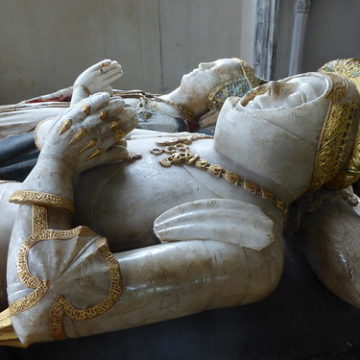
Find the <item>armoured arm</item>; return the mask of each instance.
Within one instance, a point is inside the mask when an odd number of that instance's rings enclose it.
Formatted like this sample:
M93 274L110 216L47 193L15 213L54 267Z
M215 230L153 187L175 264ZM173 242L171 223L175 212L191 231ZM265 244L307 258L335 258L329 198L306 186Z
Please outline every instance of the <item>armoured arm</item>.
M74 182L79 172L104 162L118 160L126 151L123 147L115 146L119 139L114 134L114 128L109 127L109 123L118 122L118 127L129 131L137 124L134 119L122 122L121 115L124 109L124 102L119 99L111 99L107 93L99 93L72 107L60 118L50 132L39 157L38 163L23 183L23 190L15 192L9 200L20 205L10 242L7 277L10 315L18 337L24 342L24 335L32 325L26 321L26 310L33 309L46 294L50 293L61 273L74 259L76 252L82 249L83 253L94 251L101 254L106 250L106 243L89 229L82 227L71 229L72 214L74 210L72 202ZM56 262L49 267L44 264L44 258L49 257ZM63 248L63 243L70 245Z

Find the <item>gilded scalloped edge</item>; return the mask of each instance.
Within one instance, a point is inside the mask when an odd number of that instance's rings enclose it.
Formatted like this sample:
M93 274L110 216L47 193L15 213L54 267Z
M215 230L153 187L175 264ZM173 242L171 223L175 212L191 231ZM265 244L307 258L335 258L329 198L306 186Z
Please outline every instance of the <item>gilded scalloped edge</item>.
M68 230L60 230L48 229L48 215L46 206L33 205L32 216L32 233L28 238L20 247L16 264L18 277L25 287L34 290L26 296L17 300L10 304L9 309L9 314L12 315L25 311L38 303L47 292L51 284L49 280L40 278L33 275L29 267L28 260L29 252L34 245L42 241L57 240L69 240L79 235L90 236L97 236L91 229L81 226ZM110 275L110 284L108 293L105 299L99 303L84 309L78 309L62 296L58 297L54 302L50 311L49 318L49 331L54 340L65 339L66 335L63 324L63 317L66 315L75 320L84 320L99 316L111 309L118 300L122 292L122 287L120 266L110 250L105 238L98 238L96 241L96 247L103 261L107 264ZM6 339L8 345L13 346L22 346L15 342L18 340ZM7 345L1 342L0 344Z
M122 292L121 275L120 266L119 264L111 252L105 238L100 238L96 240L96 246L99 251L99 254L108 266L110 275L110 284L108 294L104 300L97 304L84 309L80 309L71 304L64 296L61 296L56 299L52 306L49 317L49 322L50 334L54 340L62 340L67 338L63 323L63 320L65 315L74 320L87 320L101 315L111 309L118 300Z

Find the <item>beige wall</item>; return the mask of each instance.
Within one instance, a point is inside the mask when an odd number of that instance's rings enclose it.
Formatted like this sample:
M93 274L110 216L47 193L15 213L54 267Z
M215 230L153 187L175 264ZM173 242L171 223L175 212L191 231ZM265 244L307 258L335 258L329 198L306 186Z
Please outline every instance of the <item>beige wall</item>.
M354 57L360 58L360 0L313 0L306 36L303 61L303 71L312 71L318 68L331 59Z
M238 56L252 62L255 22L256 0L60 0L0 0L0 50L0 103L4 104L46 93L71 85L74 79L84 68L104 58L115 58L124 66L125 74L115 85L119 88L138 88L155 92L165 92L176 87L182 74L192 70L199 62L224 57Z
M306 35L304 41L304 47L301 72L315 71L326 62L337 58L360 57L360 0L312 0L311 10L308 19ZM288 76L290 52L292 36L292 29L294 18L295 5L295 0L280 0L279 26L277 44L277 50L275 70L275 80Z

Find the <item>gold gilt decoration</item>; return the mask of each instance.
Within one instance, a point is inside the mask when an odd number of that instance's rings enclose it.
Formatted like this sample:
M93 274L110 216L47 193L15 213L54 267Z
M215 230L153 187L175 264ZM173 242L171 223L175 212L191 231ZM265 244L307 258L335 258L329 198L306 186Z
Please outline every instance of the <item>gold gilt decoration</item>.
M82 112L87 115L89 115L91 112L91 106L88 104L84 104L82 107Z
M185 106L176 102L162 98L163 95L146 92L139 90L135 90L123 91L115 90L113 95L120 96L123 98L132 98L139 99L140 103L137 107L147 107L149 103L154 102L163 103L170 106L176 108L180 112L182 117L191 121L195 121L196 117L194 113L189 109Z
M94 150L86 159L87 161L91 160L96 157L100 155L102 153L101 149L98 148Z
M91 139L80 151L80 153L83 153L88 150L94 147L97 143L97 139L95 138Z
M101 238L96 241L97 250L98 248L100 255L107 265L110 273L110 284L108 296L101 302L93 306L83 309L79 309L72 304L63 296L58 297L53 304L50 312L49 321L50 334L54 340L61 340L67 338L63 324L63 317L66 315L73 320L87 320L98 316L110 310L118 300L122 290L119 264L112 254L107 244L106 239Z
M10 197L9 202L20 204L35 204L64 209L72 213L74 212L74 207L72 201L57 195L46 193L34 191L28 191L20 190L13 193Z
M61 135L71 128L72 124L73 124L72 119L67 119L63 121L62 125L59 130L59 135Z
M327 97L330 101L328 112L321 132L317 150L315 157L314 168L310 185L308 191L312 192L327 184L339 174L344 167L351 153L358 124L359 116L359 104L351 101L341 103L348 91L348 84L346 79L340 76L328 74L332 80L332 87Z
M358 129L356 137L351 156L346 165L345 169L334 179L327 186L327 188L332 189L342 189L347 187L353 184L358 181L359 181L360 177L360 127Z
M329 189L342 189L360 180L360 134L359 129L356 132L356 137L352 149L351 155L345 166L342 170L330 183L325 186ZM360 60L353 58L348 59L339 59L331 61L327 63L318 70L328 74L339 74L345 77L349 80L355 83L356 88L360 93ZM358 111L354 110L356 113L353 117L359 117Z
M70 145L77 143L83 139L88 133L87 129L82 127L78 128L75 133L72 137L69 142L69 146Z
M308 191L311 192L316 190L328 183L338 175L344 167L353 147L354 138L358 124L359 108L359 104L352 102L347 102L343 104L331 104L321 133L317 151L315 157L314 169L311 182Z
M163 149L159 148L153 148L150 152L154 155L168 154L169 156L160 160L160 165L167 168L176 165L188 165L193 166L199 169L204 170L213 175L224 180L233 185L238 186L247 191L261 198L270 202L282 211L286 216L288 212L288 208L286 204L274 194L268 190L234 172L225 169L219 165L210 163L198 155L191 152L188 145L197 140L211 138L211 136L196 134L191 136L175 138L171 140L162 142L157 142L157 146L167 147Z
M59 296L54 302L49 314L49 330L52 337L57 340L66 338L63 321L65 315L74 320L85 320L101 315L112 308L122 293L121 274L119 264L111 252L108 246L105 238L100 237L91 231L89 228L81 226L68 230L56 230L48 228L48 211L46 206L41 206L36 203L37 199L48 199L50 194L37 193L36 196L31 197L35 199L32 209L32 229L31 234L25 242L20 247L16 264L18 277L25 287L34 290L26 296L11 303L9 307L9 311L11 316L28 309L37 304L50 288L52 282L47 279L43 279L32 274L29 265L29 254L32 248L38 243L42 241L61 240L69 240L81 236L86 236L99 237L96 241L96 247L100 256L107 265L110 277L110 283L108 293L104 300L97 304L83 309L78 309L73 305L63 296ZM28 193L32 194L36 192L25 191L20 195L12 196L16 199L22 198L24 203L30 203ZM58 196L53 195L57 203L67 203L67 200L59 201Z
M348 91L348 81L342 76L338 76L335 72L326 74L332 79L332 87L327 97L331 102L321 133L315 158L313 176L308 191L311 192L316 190L323 186L330 189L338 189L342 188L340 179L347 176L346 166L352 153L359 122L359 102L347 101L343 101Z
M210 92L208 97L209 103L209 108L212 110L220 110L226 99L231 96L237 96L241 97L247 93L251 89L260 85L266 81L256 77L254 69L250 66L244 61L235 57L234 59L238 64L238 74L236 78L233 78L222 83L217 86Z
M330 73L339 74L349 79L354 82L359 92L360 89L360 60L355 58L351 58L347 59L339 59L331 61L322 66L318 71L325 73Z
M15 332L13 328L11 320L10 310L8 307L7 309L1 312L0 315L0 346L9 346L20 347L24 347L26 346L22 345Z

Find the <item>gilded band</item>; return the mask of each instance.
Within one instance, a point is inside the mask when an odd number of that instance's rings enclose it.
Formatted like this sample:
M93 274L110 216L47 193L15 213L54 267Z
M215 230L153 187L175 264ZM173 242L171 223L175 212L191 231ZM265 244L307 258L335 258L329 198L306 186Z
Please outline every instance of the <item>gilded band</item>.
M47 193L34 191L24 190L20 190L15 192L10 196L9 201L10 202L18 204L33 204L46 206L50 207L63 209L68 211L72 213L74 212L74 206L71 200L54 194Z

